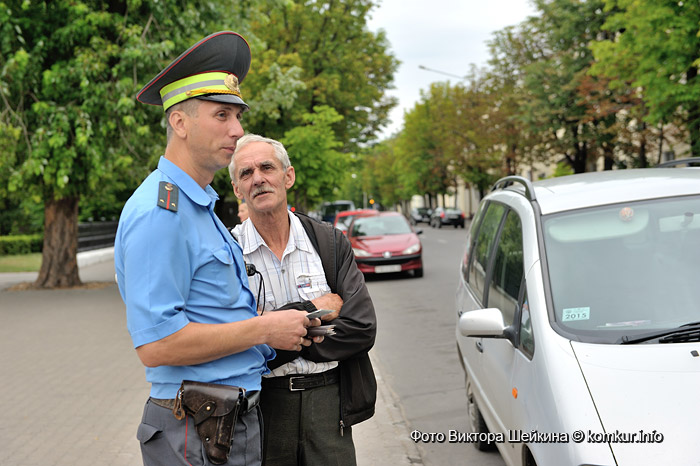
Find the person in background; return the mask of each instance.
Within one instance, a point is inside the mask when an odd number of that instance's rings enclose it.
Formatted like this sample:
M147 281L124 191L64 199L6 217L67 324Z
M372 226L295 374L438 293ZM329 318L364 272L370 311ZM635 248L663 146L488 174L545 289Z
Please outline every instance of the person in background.
M282 143L255 135L247 135L240 139L229 169L234 193L249 206L250 221L236 227L233 232L242 247L246 262L252 263L260 274L249 277L253 290L264 280L265 295L258 301L258 311L266 315L275 313L274 309L291 306L309 311L318 308L333 310L322 320L335 326L335 335L327 335L322 343L289 351L279 351L277 358L270 363L272 373L263 377L261 399L264 424L264 464L269 466L286 465L356 465L356 459L351 426L373 416L376 397L376 382L368 354L376 338L376 318L374 308L362 274L357 268L349 241L338 229L287 209L287 192L295 183L295 173Z
M211 464L260 465L262 449L261 424L258 402L262 375L268 372L266 363L276 355L271 347L299 351L313 342L305 337L308 326L321 324L296 311L284 311L258 316L248 282L241 249L213 211L218 196L209 185L216 171L229 165L239 139L244 135L240 119L247 107L238 88L249 70L250 52L247 42L235 32L224 31L207 36L188 49L147 84L137 95L139 102L163 106L167 123L167 145L157 167L133 193L121 213L115 244L115 266L119 289L126 306L127 326L138 356L146 368L146 377L151 387L138 431L144 465ZM208 406L224 407L220 399L234 399L238 408L237 415L227 415L217 428L217 419L191 415L188 394L197 393L196 383L203 383L216 394L203 396ZM199 428L214 425L215 442Z
M239 204L238 209L238 214L237 214L241 223L242 223L249 218L248 207L248 205L244 202Z

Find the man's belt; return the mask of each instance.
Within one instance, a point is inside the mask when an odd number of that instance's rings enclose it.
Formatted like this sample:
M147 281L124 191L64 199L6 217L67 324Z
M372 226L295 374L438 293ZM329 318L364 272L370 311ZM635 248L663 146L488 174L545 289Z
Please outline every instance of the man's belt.
M260 391L253 391L251 392L247 392L242 405L239 410L239 417L249 412L259 404L260 398ZM165 408L172 410L174 408L176 400L174 399L159 399L151 397L150 401L159 406Z
M265 389L287 389L290 391L299 391L312 389L337 383L339 380L338 369L335 368L328 371L321 373L304 375L294 374L278 377L267 377L262 379L262 387Z

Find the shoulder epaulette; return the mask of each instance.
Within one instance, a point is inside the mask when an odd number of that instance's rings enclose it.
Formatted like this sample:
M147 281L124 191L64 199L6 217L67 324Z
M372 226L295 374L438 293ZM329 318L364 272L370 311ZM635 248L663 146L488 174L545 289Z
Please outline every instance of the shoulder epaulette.
M179 188L173 184L162 180L159 184L158 199L157 205L160 207L170 211L177 212L178 208L178 200Z

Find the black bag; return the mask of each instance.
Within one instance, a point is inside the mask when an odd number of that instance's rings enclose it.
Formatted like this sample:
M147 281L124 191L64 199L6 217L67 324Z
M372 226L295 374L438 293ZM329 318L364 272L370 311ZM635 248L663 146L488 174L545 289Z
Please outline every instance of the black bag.
M242 402L245 398L245 390L239 387L184 380L176 396L173 412L176 419L181 420L188 414L192 416L198 433L210 462L217 465L226 463L230 453L235 425Z

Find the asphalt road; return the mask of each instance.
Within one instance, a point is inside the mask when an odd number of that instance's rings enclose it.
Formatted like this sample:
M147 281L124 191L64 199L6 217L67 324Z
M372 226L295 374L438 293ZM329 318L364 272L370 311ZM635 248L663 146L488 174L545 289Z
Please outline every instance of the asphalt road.
M378 318L378 338L373 353L382 366L384 377L400 400L400 404L411 431L416 430L437 439L439 434L445 435L445 442L417 442L424 464L431 466L456 465L501 466L505 464L498 452L478 452L472 444L450 443L450 432L469 432L463 371L457 357L455 337L456 314L454 301L460 263L464 250L467 230L448 227L433 229L423 223L418 225L423 230L422 239L425 277L419 278L398 275L371 277L367 280Z

